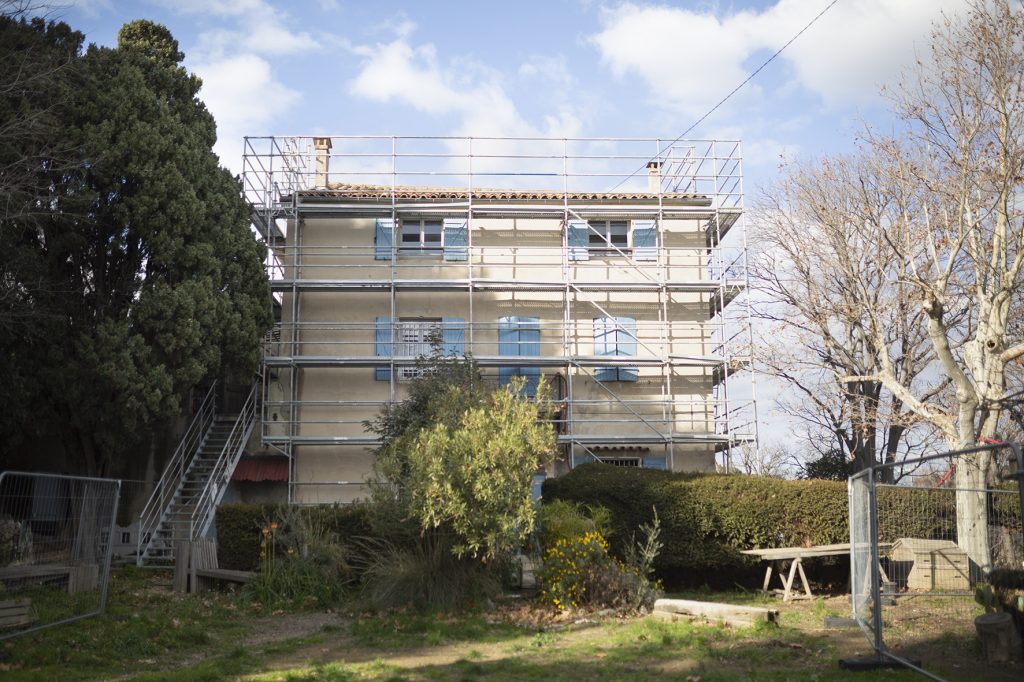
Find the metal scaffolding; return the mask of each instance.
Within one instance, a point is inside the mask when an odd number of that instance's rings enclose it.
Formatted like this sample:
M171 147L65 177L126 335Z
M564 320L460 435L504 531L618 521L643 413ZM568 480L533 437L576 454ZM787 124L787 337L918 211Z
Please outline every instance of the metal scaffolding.
M678 445L713 448L727 467L729 450L758 440L750 315L740 142L719 140L666 142L660 139L589 138L581 139L422 137L246 137L243 162L243 190L252 207L253 223L268 245L267 270L281 321L268 337L264 356L263 442L293 459L296 446L376 444L351 415L397 399L400 368L415 366L416 356L393 352L384 360L372 348L373 322L311 321L303 319L302 297L318 292L387 296L391 320L396 318L399 296L407 292L443 292L447 296L465 296L464 345L486 374L506 365L533 366L553 377L561 410L554 418L570 464L583 458L606 458L596 446L663 444L671 469ZM494 319L474 319L474 300L493 293L533 294L558 303L562 320L545 320L539 353L528 357L496 354L498 330ZM600 355L577 341L589 332L580 328L581 309L611 318L603 304L620 294L644 294L652 312L633 332L638 352L625 358ZM317 401L300 398L302 372L315 368L369 368L385 364L391 372L387 399ZM456 260L401 258L398 219L408 215L464 217L470 229ZM603 216L653 221L657 235L653 247L620 248L609 242L604 253L617 258L575 259L567 225ZM303 231L310 220L357 218L390 220L390 257L377 260L381 246L365 243L304 244ZM497 219L557 220L561 226L561 246L473 243L476 222ZM641 368L658 382L641 400L594 376L597 369L618 364ZM708 394L680 398L673 388L673 373L685 368L701 370L707 378ZM684 246L666 243L666 221L698 221L700 242ZM682 301L704 308L688 319L673 319L671 309ZM575 395L578 382L591 381L602 391L600 400ZM270 396L266 388L271 374L286 386L282 396ZM676 343L692 339L700 353L677 354ZM317 436L303 434L303 425L318 424ZM627 177L615 193L603 190ZM311 409L325 418L303 415Z

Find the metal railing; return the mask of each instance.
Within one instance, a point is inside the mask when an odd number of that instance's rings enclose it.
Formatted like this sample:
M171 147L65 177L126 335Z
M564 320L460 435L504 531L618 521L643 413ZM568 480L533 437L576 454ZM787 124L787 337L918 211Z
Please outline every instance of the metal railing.
M260 385L257 381L253 386L241 408L231 431L210 473L203 489L195 503L189 522L189 540L195 540L205 535L212 521L216 507L223 495L256 422L258 413L258 400Z
M173 454L167 464L149 499L140 513L140 529L138 535L136 561L141 567L147 549L155 539L157 530L165 519L169 507L180 488L193 459L200 447L214 419L216 410L216 380L210 387L201 402L192 421L186 430Z
M739 140L691 140L672 142L658 138L599 138L352 136L246 136L243 154L244 193L254 206L269 208L297 190L347 185L458 187L472 191L497 187L562 192L606 192L614 185L619 193L669 194L680 193L710 198L714 207L726 209L742 205L742 159ZM636 171L651 162L659 164L657 175ZM313 140L329 140L329 148L316 149Z

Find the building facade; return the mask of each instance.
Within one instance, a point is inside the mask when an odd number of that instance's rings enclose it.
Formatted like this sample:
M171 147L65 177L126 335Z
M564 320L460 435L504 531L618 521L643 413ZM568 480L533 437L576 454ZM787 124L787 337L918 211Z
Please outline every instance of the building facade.
M562 455L549 476L596 459L620 465L687 471L711 471L734 447L756 441L745 249L742 232L742 176L738 142L663 143L657 140L531 140L319 137L246 139L244 183L257 226L271 248L268 264L279 320L267 342L263 369L262 442L290 462L289 497L296 502L348 501L365 495L376 439L363 425L389 402L400 400L433 336L448 355L473 355L486 379L501 385L523 376L528 394L544 375L558 409L552 416Z

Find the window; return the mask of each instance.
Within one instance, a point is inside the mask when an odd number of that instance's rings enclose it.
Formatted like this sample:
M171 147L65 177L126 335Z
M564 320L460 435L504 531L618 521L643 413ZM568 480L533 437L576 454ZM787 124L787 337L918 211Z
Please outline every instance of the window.
M510 316L499 318L499 356L531 356L536 357L540 355L540 339L539 318ZM535 397L540 375L540 368L536 367L513 366L513 367L499 367L499 387L509 384L514 376L526 377L523 392L528 397Z
M442 349L445 355L464 355L464 319L455 317L438 319L410 318L401 318L396 321L389 317L379 316L375 322L375 355L382 358L399 357L409 357L414 358L431 353L430 342L431 335L439 330L441 334ZM401 380L411 379L422 374L419 368L408 366L401 366L397 378ZM390 381L390 366L375 367L375 379L381 381Z
M398 254L406 256L443 256L445 261L466 261L468 257L468 221L464 218L419 218L411 217L401 219L397 232L395 228L395 221L390 219L376 219L374 238L374 260L390 260L393 256L393 239L398 238Z
M398 356L409 357L417 357L429 355L430 351L430 337L440 331L442 321L438 319L401 319L396 325L397 346L394 353ZM399 368L399 379L408 380L422 376L423 372L422 368L405 366Z
M625 220L590 220L588 234L588 250L591 255L612 255L629 254L629 222Z
M400 252L404 253L442 254L443 229L443 221L439 219L402 219L401 224Z
M657 261L657 237L656 220L595 219L591 220L569 220L567 226L568 257L570 261L585 261L592 257L632 257L637 262Z
M609 464L613 466L633 468L640 468L640 460L637 458L600 458L601 463Z
M637 343L635 319L626 317L602 317L594 319L594 337L595 355L602 356L636 356ZM636 382L638 378L638 367L616 366L601 367L596 370L595 377L598 381L605 382L613 381Z

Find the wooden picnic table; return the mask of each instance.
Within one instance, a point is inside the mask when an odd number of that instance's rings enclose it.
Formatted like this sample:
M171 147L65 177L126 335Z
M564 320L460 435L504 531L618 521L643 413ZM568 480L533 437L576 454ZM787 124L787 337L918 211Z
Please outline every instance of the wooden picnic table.
M768 563L762 589L768 593L770 585L773 567L777 567L779 578L783 585L783 602L799 598L813 598L803 565L803 559L807 558L850 555L850 542L829 545L819 545L808 547L794 547L755 549L741 551L744 555L757 556ZM793 582L798 573L804 594L794 594L792 590ZM889 548L890 543L879 543L879 551ZM784 564L790 562L787 577Z

